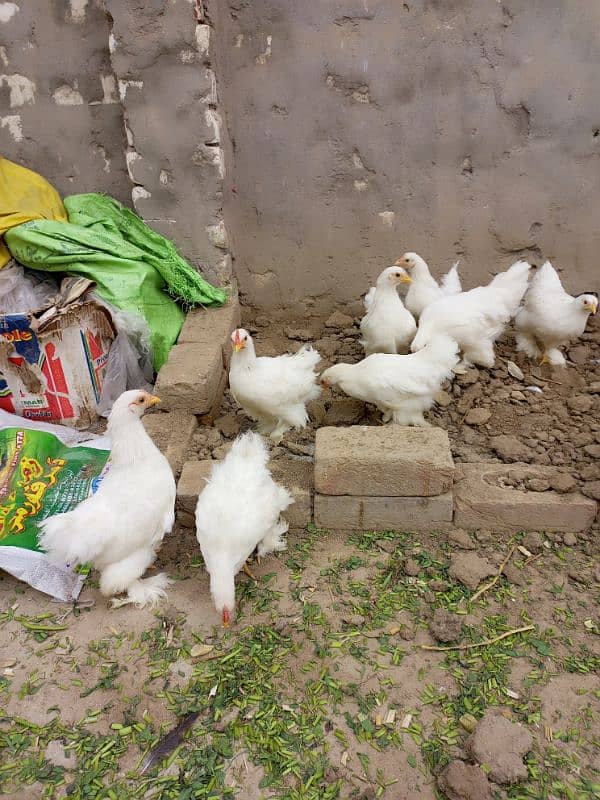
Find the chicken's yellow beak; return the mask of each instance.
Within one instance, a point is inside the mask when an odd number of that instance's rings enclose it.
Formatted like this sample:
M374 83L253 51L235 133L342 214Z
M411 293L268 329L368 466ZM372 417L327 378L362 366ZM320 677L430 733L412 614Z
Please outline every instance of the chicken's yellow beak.
M406 283L408 284L412 283L412 278L407 274L401 276L400 280L402 283Z
M244 347L244 346L243 342L239 341L240 342L235 342L234 345L235 352L237 352L241 351Z
M585 310L590 312L593 315L595 315L598 307L597 304L590 303L586 303L584 307Z
M151 407L161 402L160 398L156 396L150 396L148 402L148 406Z

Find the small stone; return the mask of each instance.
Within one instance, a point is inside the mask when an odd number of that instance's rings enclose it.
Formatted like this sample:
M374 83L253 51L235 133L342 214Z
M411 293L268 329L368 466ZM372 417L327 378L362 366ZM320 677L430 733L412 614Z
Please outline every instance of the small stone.
M526 488L531 491L536 492L544 492L550 490L550 482L544 479L540 478L528 478L525 482Z
M404 625L400 629L398 633L401 638L406 641L410 641L414 640L415 636L415 631L413 627Z
M452 396L447 392L443 390L439 390L434 397L435 402L442 407L446 407L450 405L453 401Z
M306 342L311 341L312 337L310 330L306 329L294 329L290 327L286 327L284 331L288 339L297 340Z
M593 398L588 395L584 395L580 394L567 398L566 405L572 412L584 414L590 411L594 404Z
M408 558L404 564L404 571L406 575L414 577L418 575L421 570L419 564L413 559Z
M513 564L512 563L508 563L503 570L503 574L509 582L518 586L524 586L526 583L525 576L523 575L523 571Z
M584 447L585 453L595 459L600 459L600 444L591 444Z
M467 743L467 747L476 762L481 765L485 764L488 773L493 781L502 785L514 783L527 777L528 773L522 757L532 748L533 739L529 731L520 725L512 722L507 719L488 710L478 724L474 732Z
M343 329L353 325L353 319L349 316L338 311L333 312L325 323L325 327L330 328L334 328Z
M581 490L583 494L595 500L600 501L600 480L595 480L584 483Z
M568 350L569 359L574 363L578 364L582 364L586 363L589 359L591 355L591 351L588 345L575 345Z
M567 493L575 490L577 483L573 476L565 472L561 472L554 476L550 480L550 485L553 490L560 493Z
M544 537L538 532L531 531L525 535L522 542L523 546L532 553L535 554L542 552L544 545Z
M512 399L517 401L526 400L526 395L522 392L519 390L515 390L511 391L510 396Z
M271 321L268 317L260 315L255 318L255 324L259 327L267 327L271 325Z
M491 411L487 408L478 407L470 410L465 417L465 423L475 426L485 424L491 417Z
M498 571L491 563L474 553L459 553L452 556L449 569L449 575L462 583L470 589L475 589L481 580L496 573Z
M532 450L521 442L515 436L501 435L490 438L490 447L498 454L503 461L510 462L527 462L531 461L535 454Z
M215 420L215 427L219 429L224 436L231 437L236 436L239 432L241 427L236 415L232 412L222 416Z
M565 532L563 535L563 542L565 546L572 547L577 545L577 537L575 533L571 532Z
M448 587L447 582L440 580L435 579L430 581L429 581L428 585L430 589L434 591L434 592L438 591L442 591Z
M467 386L475 384L479 379L480 374L478 369L474 368L469 368L466 373L457 377L458 383L462 386Z
M455 529L449 533L448 537L450 542L465 550L471 550L475 549L475 544L467 532L462 529Z
M489 781L482 769L459 760L450 763L440 774L438 778L438 784L439 788L449 800L489 800L492 796Z
M593 381L588 387L587 391L591 394L600 394L600 381Z
M324 422L327 412L325 404L322 400L312 400L307 406L307 410L310 418L314 421L316 426L320 428Z
M591 574L583 571L579 568L570 568L567 573L569 577L577 583L584 585L590 585L592 577Z
M457 640L460 636L462 625L461 617L444 609L437 608L435 612L430 627L430 631L436 640L442 642L449 642Z
M70 769L74 768L77 760L75 753L71 752L67 754L64 749L63 744L58 740L51 740L46 747L44 755L45 759L55 766Z
M212 450L213 459L220 460L224 459L232 445L231 441L222 445Z

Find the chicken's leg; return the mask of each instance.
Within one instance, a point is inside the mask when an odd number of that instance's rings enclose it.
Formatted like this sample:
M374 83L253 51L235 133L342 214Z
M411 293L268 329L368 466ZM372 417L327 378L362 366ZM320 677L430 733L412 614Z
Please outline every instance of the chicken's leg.
M253 580L257 583L257 579L256 577L251 571L249 567L247 562L245 562L242 568L242 571L246 574Z

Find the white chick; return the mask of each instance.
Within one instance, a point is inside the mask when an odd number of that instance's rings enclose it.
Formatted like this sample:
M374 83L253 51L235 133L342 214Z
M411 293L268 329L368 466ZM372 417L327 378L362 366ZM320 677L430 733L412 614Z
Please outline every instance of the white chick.
M404 425L424 426L429 424L424 420L423 413L431 407L442 382L452 376L452 369L458 361L458 344L448 336L438 335L431 340L428 345L417 353L408 355L373 354L356 364L338 364L324 371L320 379L323 386L336 386L350 396L375 405L383 412L383 421Z
M237 329L231 336L233 350L229 374L230 389L235 400L249 416L258 421L260 432L271 436L273 440L280 441L284 433L291 428L303 428L309 420L305 405L319 396L320 390L316 382L315 366L320 360L319 352L308 346L304 346L294 355L287 354L274 357L257 357L252 337L245 329Z
M403 268L409 271L412 281L405 298L405 304L408 310L418 319L426 306L445 296L459 294L462 290L458 269L458 260L443 278L440 284L434 279L425 260L416 253L408 252L395 262L395 265Z
M113 599L113 607L133 602L137 607L156 604L160 598L165 597L169 578L163 573L142 580L143 573L154 562L158 548L165 534L171 531L174 521L175 481L169 464L144 429L141 418L146 410L160 401L142 390L126 391L116 400L109 416L107 430L111 443L111 466L95 494L83 501L72 511L47 518L40 525L39 543L53 561L72 565L90 563L100 571L100 592L108 597L126 592L126 597L119 600Z
M411 279L404 269L397 267L388 267L382 271L377 280L376 285L365 297L364 302L367 312L361 321L360 328L363 335L361 342L367 355L378 352L395 354L399 351L406 351L416 332L416 322L404 305L397 292L397 286L401 283L410 283Z
M530 264L519 260L506 271L496 275L488 285L438 300L425 308L421 316L417 333L410 348L414 352L421 350L438 333L446 333L457 341L463 354L462 366L456 372L474 364L492 368L495 360L494 343L502 333L507 323L516 313L526 288Z
M524 299L523 307L519 310L515 318L517 350L523 351L531 358L539 358L541 363L564 366L566 362L559 348L584 332L589 315L597 313L598 299L595 295L585 294L575 297L566 293L562 286L559 276L549 261L546 261L533 277Z
M288 529L288 524L280 518L280 513L294 502L287 490L275 483L267 466L269 455L263 439L256 433L248 432L238 437L224 460L215 464L206 486L199 495L196 510L196 534L210 579L210 590L216 609L222 616L223 625L227 627L235 608L235 575L244 567L248 558L257 546L259 557L271 552L286 549L282 536Z

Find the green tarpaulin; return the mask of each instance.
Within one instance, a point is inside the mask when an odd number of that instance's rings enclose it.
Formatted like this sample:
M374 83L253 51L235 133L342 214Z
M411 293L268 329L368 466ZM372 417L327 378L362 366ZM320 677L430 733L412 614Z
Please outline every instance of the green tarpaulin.
M157 371L166 360L170 349L176 340L184 320L184 313L173 297L186 308L197 305L223 304L227 298L225 292L208 284L179 254L172 243L151 229L137 216L112 198L97 194L82 194L65 198L64 205L68 213L68 223L44 219L25 223L12 228L5 233L5 241L14 258L26 266L37 270L63 272L87 277L96 282L99 295L120 309L137 312L145 318L150 328L154 366Z

